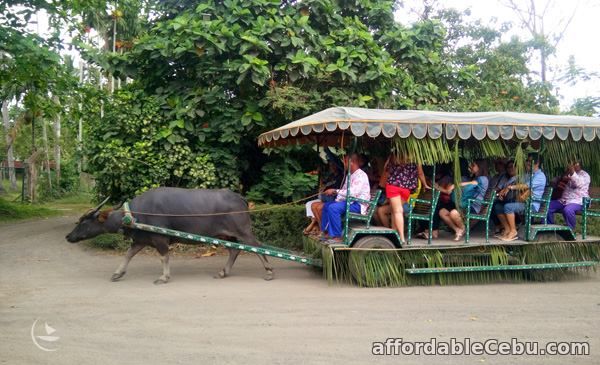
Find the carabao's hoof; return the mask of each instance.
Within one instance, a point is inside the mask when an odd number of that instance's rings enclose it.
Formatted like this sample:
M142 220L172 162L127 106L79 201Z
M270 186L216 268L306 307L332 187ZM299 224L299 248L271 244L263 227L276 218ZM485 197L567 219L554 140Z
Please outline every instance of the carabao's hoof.
M274 275L272 271L267 271L267 272L264 277L264 280L269 281L274 279Z
M115 282L122 278L125 274L127 272L124 272L120 273L113 273L110 280L113 282Z
M164 284L168 283L169 279L167 276L167 278L160 277L162 278L160 278L154 281L154 284L157 285Z
M221 270L221 271L213 277L216 279L222 279L226 277L227 276L224 270Z

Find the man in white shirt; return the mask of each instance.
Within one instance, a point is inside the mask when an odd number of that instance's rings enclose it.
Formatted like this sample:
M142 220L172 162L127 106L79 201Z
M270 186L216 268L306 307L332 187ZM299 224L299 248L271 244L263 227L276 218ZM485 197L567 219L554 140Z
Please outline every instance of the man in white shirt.
M323 193L329 195L337 194L334 202L329 202L324 204L321 226L322 232L335 240L341 241L342 229L342 217L345 213L346 209L346 198L348 194L346 181L344 182L341 189L328 189ZM351 175L350 178L350 196L365 200L370 200L370 188L368 176L364 171L360 169L360 162L358 154L352 154L348 160L348 156L344 159L345 167L349 163ZM368 206L366 203L353 202L350 205L349 211L355 213L366 214Z

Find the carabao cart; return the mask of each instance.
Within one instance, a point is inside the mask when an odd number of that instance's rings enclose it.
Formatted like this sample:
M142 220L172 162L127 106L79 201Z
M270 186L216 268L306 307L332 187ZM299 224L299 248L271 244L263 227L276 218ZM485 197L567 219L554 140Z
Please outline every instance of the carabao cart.
M547 280L563 278L581 271L594 270L600 261L600 238L588 234L588 226L598 214L598 198L585 198L581 234L562 224L549 224L546 216L553 188L548 186L541 197L530 196L525 202L526 208L519 238L511 242L505 242L490 236L490 215L496 195L490 190L479 203L483 207L478 214L464 213L466 232L464 243L446 239L432 240L416 240L412 234L417 221L426 226L431 237L433 216L440 194L437 189L425 190L418 198L411 198L406 216L408 241L401 242L397 232L390 228L373 225L372 220L381 191L374 190L369 201L348 197L342 242L324 241L307 237L303 245L307 254L322 261L324 275L331 281L351 282L363 286L397 286L423 284L455 284L510 280ZM575 157L582 161L594 182L600 180L600 118L503 112L476 112L464 113L334 107L311 115L260 135L257 143L264 148L279 148L292 145L309 144L351 150L359 146L363 149L391 148L409 155L414 162L429 166L435 175L435 165L448 162L459 172L460 159L476 159L512 158L523 172L528 152L534 152L545 157L544 169L549 176L564 169ZM354 200L368 205L367 214L351 213L348 207ZM535 204L541 206L537 211L531 208ZM480 229L472 229L478 224Z

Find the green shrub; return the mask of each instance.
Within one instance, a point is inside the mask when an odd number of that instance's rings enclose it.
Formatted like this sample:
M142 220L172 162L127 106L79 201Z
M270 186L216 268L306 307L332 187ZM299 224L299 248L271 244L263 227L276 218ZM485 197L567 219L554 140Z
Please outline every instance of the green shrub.
M111 233L107 233L95 237L89 240L89 244L93 247L100 248L100 249L125 250L130 247L130 241L121 234Z
M261 179L248 191L246 195L249 200L271 204L274 203L287 202L300 199L315 193L318 185L318 176L305 173L303 166L293 160L288 158L282 160L276 159L265 164L261 171Z
M51 170L52 188L51 190L48 181L48 175L46 171L40 171L40 177L38 183L38 193L40 201L48 201L60 198L68 194L71 194L79 190L80 180L79 174L77 171L76 161L73 159L67 161L63 161L61 167L61 177L59 186L56 185L56 174L55 170Z
M253 224L253 230L258 240L264 244L289 249L302 250L303 242L303 230L308 223L308 219L306 217L304 205L285 206L281 207L265 205L261 205L256 208L258 211L251 213ZM276 208L271 210L259 211L263 208Z

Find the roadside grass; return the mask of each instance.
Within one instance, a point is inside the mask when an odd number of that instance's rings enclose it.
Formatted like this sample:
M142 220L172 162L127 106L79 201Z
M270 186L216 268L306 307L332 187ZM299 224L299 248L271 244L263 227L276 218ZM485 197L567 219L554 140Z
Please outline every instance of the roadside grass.
M88 193L74 193L58 199L41 203L22 203L18 200L19 194L10 193L8 194L0 195L0 222L11 222L28 219L39 218L44 218L61 215L77 215L92 207L93 203L91 201L92 195Z
M19 202L13 202L6 200L2 197L0 197L0 222L5 222L36 218L42 218L60 215L61 211L35 204L23 204Z
M21 179L17 179L17 189L15 190L10 190L10 182L7 180L1 180L0 183L4 189L4 194L0 194L0 198L2 198L10 202L20 202L20 198L22 189L22 183Z

